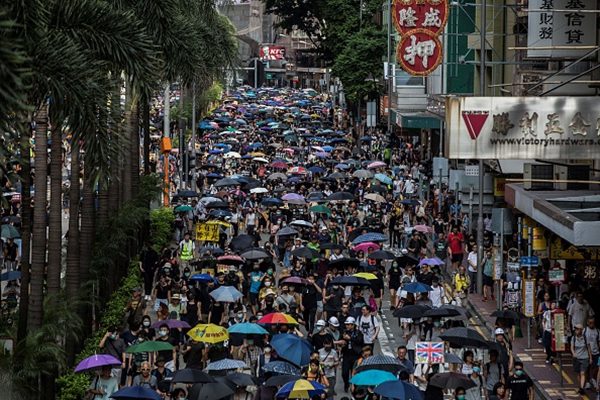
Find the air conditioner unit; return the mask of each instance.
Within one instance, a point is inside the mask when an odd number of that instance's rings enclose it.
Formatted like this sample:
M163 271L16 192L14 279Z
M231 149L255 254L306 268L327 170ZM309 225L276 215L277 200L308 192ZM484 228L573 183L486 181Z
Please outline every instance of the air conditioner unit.
M554 182L554 189L557 190L567 190L568 186L567 184L568 176L568 166L556 165L554 167L554 179L558 182Z
M524 166L524 189L529 190L553 190L554 170L553 165L549 164L532 164L526 163Z
M578 165L569 165L567 168L567 190L590 190L590 166L588 165L576 164Z

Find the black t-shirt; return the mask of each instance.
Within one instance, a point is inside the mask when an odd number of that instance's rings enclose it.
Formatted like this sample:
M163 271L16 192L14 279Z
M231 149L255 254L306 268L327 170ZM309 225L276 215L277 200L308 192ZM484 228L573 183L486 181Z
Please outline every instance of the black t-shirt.
M324 347L324 343L328 340L333 342L333 337L332 335L328 333L322 334L319 333L312 336L311 341L313 345L315 351L317 351L322 348Z
M224 313L225 307L223 303L212 303L210 307L210 311L211 317L209 323L213 323L214 324L219 325L221 321L223 313Z
M171 350L165 350L161 351L158 351L158 357L163 357L165 361L165 363L169 362L173 360L173 351ZM178 345L178 340L173 337L169 337L165 340L161 339L157 339L157 341L164 341L174 346L174 347Z
M159 299L167 299L168 297L168 293L171 287L168 284L164 286L163 285L159 283L160 284L156 285L156 298Z
M528 389L533 386L533 382L528 376L524 375L519 377L511 375L508 380L508 389L510 389L510 400L519 400L528 399Z
M153 275L155 270L156 264L158 263L159 259L158 253L151 248L143 250L140 257L145 273Z
M305 287L302 291L302 305L307 309L316 309L317 305L317 291L313 285L310 285Z

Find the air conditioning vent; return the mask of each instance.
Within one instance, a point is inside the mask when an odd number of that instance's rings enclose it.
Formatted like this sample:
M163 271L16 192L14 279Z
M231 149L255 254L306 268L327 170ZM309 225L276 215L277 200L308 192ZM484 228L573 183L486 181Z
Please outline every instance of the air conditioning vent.
M550 164L524 164L524 189L529 190L553 190L554 186L553 184L554 176L554 166Z

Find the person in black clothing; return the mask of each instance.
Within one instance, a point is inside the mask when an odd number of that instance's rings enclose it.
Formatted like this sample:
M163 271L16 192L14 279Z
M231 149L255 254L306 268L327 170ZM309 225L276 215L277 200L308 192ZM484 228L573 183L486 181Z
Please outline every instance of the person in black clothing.
M316 284L314 276L308 276L308 284L303 288L302 293L302 306L303 318L306 324L306 329L310 334L313 330L317 310L318 292L322 289Z
M519 361L514 363L514 367L513 374L508 378L507 382L507 386L509 393L509 399L514 400L533 400L533 383L530 377L526 375L523 369L523 363Z
M319 320L316 324L315 330L315 334L313 334L310 340L312 344L315 351L317 351L324 347L324 343L329 341L333 341L333 337L325 328L327 323L323 320Z
M350 373L356 361L360 356L364 343L363 334L356 327L356 321L352 316L345 319L345 330L340 340L333 342L337 345L342 345L342 351L343 360L342 365L342 376L344 383L344 388L347 393L349 386Z
M177 332L173 332L174 334L172 337L171 332L167 324L162 324L159 328L157 334L158 336L156 340L157 341L167 342L173 346L173 350L168 350L158 351L158 358L162 357L165 363L165 367L172 372L176 370L176 365L177 359L176 350L179 343L178 339L175 337Z
M186 368L199 369L203 369L203 364L202 357L205 347L204 343L190 340L187 346L183 352L183 357L186 364Z
M394 261L390 267L388 274L388 283L390 294L390 304L391 302L390 310L394 310L397 302L397 297L396 291L400 286L400 280L402 275L402 271L399 266L397 261Z
M144 282L144 294L146 300L150 300L153 287L153 282L159 260L159 256L157 252L152 248L150 244L146 241L140 255L140 268L143 276Z
M220 325L223 318L223 314L225 313L225 306L223 303L219 302L213 301L209 309L208 316L208 323L217 324L215 325Z

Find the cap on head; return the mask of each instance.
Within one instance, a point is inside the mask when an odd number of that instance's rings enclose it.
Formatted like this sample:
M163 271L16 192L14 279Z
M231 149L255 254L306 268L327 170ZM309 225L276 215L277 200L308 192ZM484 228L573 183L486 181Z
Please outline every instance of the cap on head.
M328 323L329 321L329 324L335 327L339 327L339 320L335 317L330 317Z
M347 324L353 324L353 326L356 322L354 317L347 317L344 323Z
M319 320L316 322L316 326L326 326L326 322L323 320Z
M583 325L581 324L575 324L574 327L576 329L583 329Z
M504 331L502 328L496 328L494 332L495 335L504 335L505 332Z

